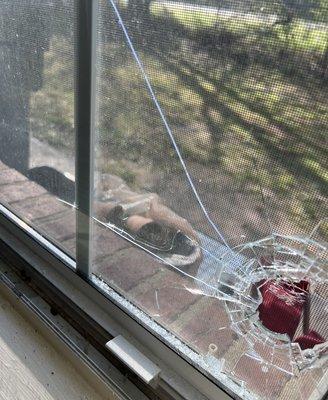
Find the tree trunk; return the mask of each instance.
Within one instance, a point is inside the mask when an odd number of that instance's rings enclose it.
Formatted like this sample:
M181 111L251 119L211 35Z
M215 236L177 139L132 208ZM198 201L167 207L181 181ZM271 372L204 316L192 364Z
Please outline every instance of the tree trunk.
M322 72L323 78L328 78L328 41L326 45L326 46L321 62Z

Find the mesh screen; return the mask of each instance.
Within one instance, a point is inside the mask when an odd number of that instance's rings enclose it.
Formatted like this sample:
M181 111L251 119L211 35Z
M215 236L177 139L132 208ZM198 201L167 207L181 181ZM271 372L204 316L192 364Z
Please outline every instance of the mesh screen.
M130 301L127 306L138 319L140 307L152 319L146 323L156 329L155 321L166 329L166 339L177 337L195 351L194 363L204 369L235 397L270 399L309 399L326 370L327 341L327 296L323 283L327 277L327 202L327 16L326 2L286 1L270 3L263 1L168 1L134 0L118 2L102 0L99 7L97 73L96 158L96 191L95 216L116 234L108 237L109 249L103 250L101 234L96 230L94 241L95 252L93 270L101 287L109 285ZM127 247L116 238L124 236L134 248Z
M326 214L327 129L326 76L327 29L325 23L326 6L322 3L288 2L270 6L262 2L195 3L138 1L121 10L125 25L173 134L198 192L209 214L232 244L238 244L267 235L271 229L285 233L308 233ZM119 160L133 163L129 167L121 167L139 187L150 185L172 207L200 229L214 236L194 196L165 127L125 38L110 5L105 4L100 15L106 15L102 28L103 43L110 51L102 53L104 58L101 62L103 97L100 102L101 114L99 121L100 139L110 141L105 149ZM148 173L140 183L136 176L135 163Z
M303 399L323 398L327 389L326 381L328 350L327 333L327 184L328 176L327 161L328 9L326 0L228 1L99 0L94 68L95 93L93 106L95 145L91 150L95 159L93 205L92 280L112 298L235 398L252 399ZM75 243L74 125L76 8L80 2L61 0L7 0L0 4L0 200L62 248L74 255Z
M73 203L75 199L74 178L75 144L74 133L74 62L75 10L74 1L2 0L0 4L0 184L0 201L47 237L67 251L75 248L75 211L66 207L61 200Z

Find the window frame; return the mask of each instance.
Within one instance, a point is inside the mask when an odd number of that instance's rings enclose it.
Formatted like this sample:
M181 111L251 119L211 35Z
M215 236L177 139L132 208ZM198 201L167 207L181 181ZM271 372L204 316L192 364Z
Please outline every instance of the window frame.
M46 279L80 307L104 329L111 336L123 335L151 360L160 366L162 371L158 388L168 393L174 399L207 400L223 400L233 398L240 399L236 391L241 388L232 381L229 388L212 376L201 367L193 365L190 357L181 353L177 347L170 346L157 335L135 318L107 293L96 285L90 278L90 268L92 256L91 238L92 234L92 202L94 170L94 134L96 107L95 89L96 63L96 35L98 0L77 0L76 49L75 132L76 152L76 261L74 260L3 205L0 203L0 239ZM195 353L189 347L190 353ZM247 397L252 398L252 393ZM232 392L234 385L236 390Z
M93 214L92 209L93 202L92 198L94 190L94 141L95 119L96 97L95 89L96 85L96 59L98 8L98 0L77 0L76 5L76 59L75 72L76 76L75 87L75 180L76 226L76 268L78 273L86 277L90 276L90 267L92 260L92 222L90 218Z
M93 282L82 274L77 273L75 261L0 203L0 239L12 250L21 257L34 269L44 277L62 293L74 302L88 315L93 319L112 337L122 335L147 357L158 365L162 369L158 389L170 394L173 399L208 400L227 400L233 398L241 398L201 368L192 364L192 360L184 354L178 353L178 349L170 346L148 328L143 325L132 316L124 308Z
M77 21L75 28L76 45L75 50L75 121L76 199L76 261L69 256L22 219L9 208L0 203L0 240L54 286L80 307L110 335L114 337L120 334L127 338L143 353L159 365L162 371L158 389L170 394L172 399L227 399L231 398L206 376L205 372L200 372L190 363L147 328L139 323L116 303L90 279L92 223L91 219L94 170L94 134L96 103L95 99L96 54L98 0L75 0Z
M97 30L99 0L77 0L76 49L76 84L75 107L76 175L76 256L75 271L82 279L99 292L99 288L89 279L91 273L90 268L92 260L92 228L93 224L91 220L93 203L92 198L94 190L93 184L94 180L94 140L96 105L96 84ZM141 325L108 297L107 293L101 291L103 298L106 297L106 308L110 308L109 315L114 317L120 323L119 334L130 337L137 347L147 345L145 350L147 355L151 360L151 354L155 354L158 358L171 367L179 366L175 373L188 381L198 391L210 399L227 399L232 398L218 387L223 383L217 382L215 386L201 373L197 371L196 367L185 361L177 351L174 354L167 344L155 337L153 332ZM114 332L108 326L108 331L111 335L116 336ZM96 296L95 292L89 296L94 300ZM77 280L79 291L81 282ZM83 288L89 293L88 287ZM160 349L159 353L155 349Z

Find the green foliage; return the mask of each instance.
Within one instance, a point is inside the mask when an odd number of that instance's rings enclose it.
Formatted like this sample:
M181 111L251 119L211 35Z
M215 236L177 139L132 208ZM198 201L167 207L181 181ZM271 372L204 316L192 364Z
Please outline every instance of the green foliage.
M305 199L302 193L289 199L287 194L301 182L308 191L315 193L318 205L327 192L327 175L325 147L321 145L328 135L328 100L323 96L325 81L321 74L320 60L326 49L327 31L318 25L309 25L295 17L286 30L283 24L265 23L255 20L205 16L201 11L183 12L179 9L165 10L155 1L150 8L155 23L149 28L150 32L139 43L137 34L130 30L158 98L188 164L195 167L194 171L202 171L204 183L210 189L204 195L212 199L213 193L220 194L221 184L228 177L240 192L258 196L260 185L270 194L274 209L283 204L287 213L302 227L308 221L317 222L316 204ZM98 84L99 108L97 127L97 152L99 170L121 176L128 184L137 185L140 173L146 182L152 182L152 174L169 176L170 182L181 178L181 168L162 123L128 48L119 45L110 37L100 45L101 61L98 68L100 76ZM73 148L73 67L71 58L62 56L72 54L62 36L53 37L50 50L46 55L44 87L32 98L32 112L33 130L38 137L64 149ZM163 26L175 33L167 39ZM260 175L254 168L254 158L261 171ZM184 51L186 44L192 51Z

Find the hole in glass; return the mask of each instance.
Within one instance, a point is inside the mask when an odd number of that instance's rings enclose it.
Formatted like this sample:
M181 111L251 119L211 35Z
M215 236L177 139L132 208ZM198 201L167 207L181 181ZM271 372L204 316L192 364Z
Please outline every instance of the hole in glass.
M325 339L318 331L320 328L320 321L324 320L325 310L316 306L316 302L311 309L311 298L316 296L317 287L321 284L311 284L310 281L303 280L299 281L292 281L285 279L273 279L259 282L256 286L262 300L258 308L258 312L259 318L264 327L275 333L283 334L287 334L290 339L293 343L298 343L302 350L313 348L315 345L324 343ZM311 312L316 313L311 318Z

